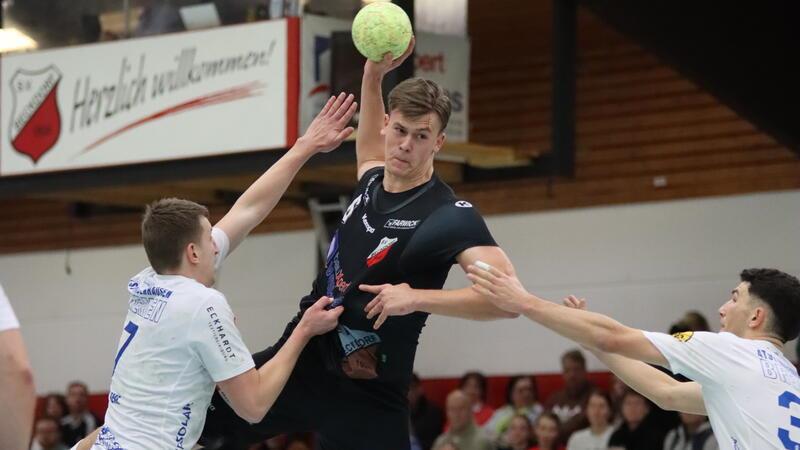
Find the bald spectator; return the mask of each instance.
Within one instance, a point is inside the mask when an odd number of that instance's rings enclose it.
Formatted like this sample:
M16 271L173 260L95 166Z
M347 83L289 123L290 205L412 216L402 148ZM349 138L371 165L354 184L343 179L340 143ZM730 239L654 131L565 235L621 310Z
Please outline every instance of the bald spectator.
M437 438L433 446L433 450L444 450L450 448L454 448L460 450L493 450L494 446L476 425L474 421L472 410L472 403L469 397L461 390L455 390L448 395L446 402L446 412L450 427L448 431Z
M0 285L0 403L3 407L3 411L0 415L0 449L7 450L24 450L29 445L35 402L35 393L32 374L26 351L19 329L19 324L3 289Z
M34 439L32 444L29 450L68 450L61 440L61 435L60 426L57 420L51 417L45 416L36 421Z
M574 349L563 354L561 359L564 388L552 394L548 400L546 408L555 414L561 422L562 426L563 439L566 440L575 431L586 426L586 418L583 410L594 387L588 380L585 358L581 351Z

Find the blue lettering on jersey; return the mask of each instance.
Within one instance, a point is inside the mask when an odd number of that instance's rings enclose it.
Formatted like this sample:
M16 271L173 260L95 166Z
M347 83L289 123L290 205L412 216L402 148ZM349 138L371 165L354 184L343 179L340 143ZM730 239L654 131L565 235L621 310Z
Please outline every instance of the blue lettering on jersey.
M778 436L785 449L790 450L796 450L800 449L800 443L791 439L789 429L779 428L778 431ZM778 403L780 407L790 409L792 404L800 406L800 397L791 391L786 391L778 397ZM791 426L800 431L800 418L795 416L790 415L790 422Z
M345 355L348 356L359 349L366 348L381 342L380 337L375 333L357 330L353 330L341 324L337 329L338 333Z
M109 399L110 403L119 405L120 404L119 402L121 398L121 395L116 393L112 391L112 392L109 393Z
M109 450L125 450L117 440L115 436L111 430L108 426L103 426L99 435L95 443L101 445L104 449Z
M136 295L132 295L129 302L129 310L133 313L145 319L155 323L159 322L167 303L166 301L155 298L144 297Z
M181 425L176 434L176 450L185 450L184 441L185 437L188 432L188 427L191 419L192 409L191 410L192 403L184 405L182 412L183 419L182 417L180 424Z

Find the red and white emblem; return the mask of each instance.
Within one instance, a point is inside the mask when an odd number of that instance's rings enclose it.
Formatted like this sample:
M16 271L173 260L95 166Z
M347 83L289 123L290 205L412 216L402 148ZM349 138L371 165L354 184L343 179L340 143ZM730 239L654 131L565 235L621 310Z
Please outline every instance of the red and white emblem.
M398 238L391 238L383 237L380 242L378 246L373 250L367 258L366 262L368 267L371 267L376 264L382 261L388 253L391 248L398 240Z
M29 157L36 163L49 150L54 146L60 136L61 128L61 118L57 102L57 89L62 76L59 70L55 66L51 65L39 71L29 71L20 69L10 78L10 84L13 101L9 133L11 143L15 150Z

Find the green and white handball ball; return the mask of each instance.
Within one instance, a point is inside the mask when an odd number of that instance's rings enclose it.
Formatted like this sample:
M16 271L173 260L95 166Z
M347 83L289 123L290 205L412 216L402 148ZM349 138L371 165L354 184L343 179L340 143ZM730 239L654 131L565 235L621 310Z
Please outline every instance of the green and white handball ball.
M362 8L355 17L352 26L352 36L355 46L361 54L373 61L381 61L385 53L390 52L393 58L397 58L405 52L412 36L412 26L408 16L400 7L390 2L373 2Z

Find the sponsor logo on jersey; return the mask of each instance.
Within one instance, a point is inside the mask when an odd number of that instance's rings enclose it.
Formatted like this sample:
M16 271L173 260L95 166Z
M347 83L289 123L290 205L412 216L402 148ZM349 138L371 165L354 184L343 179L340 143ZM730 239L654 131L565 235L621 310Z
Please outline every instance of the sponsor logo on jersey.
M369 193L371 184L378 178L379 174L375 174L371 176L366 185L364 193L364 199L366 205L369 201L370 197Z
M472 204L468 202L463 200L460 200L455 203L455 206L462 208L470 208L473 206Z
M225 328L218 314L213 306L209 306L206 310L209 316L209 328L221 354L226 362L237 357L237 356L228 337L228 332Z
M109 395L109 402L113 404L117 404L118 405L121 398L121 395L114 392L110 392Z
M694 333L690 331L686 331L688 332L684 332L674 333L672 336L677 340L681 342L687 342L692 338Z
M343 325L337 328L337 331L346 357L347 356L360 349L366 348L382 342L379 336L373 332L351 329Z
M188 432L188 427L191 419L192 409L192 404L188 402L182 409L182 418L180 423L180 427L177 432L175 439L176 443L175 448L177 450L185 450L184 443L185 436Z
M369 233L373 233L375 232L375 228L374 228L370 225L368 221L367 214L365 213L362 217L362 221L365 227L365 230Z
M103 426L97 438L96 443L106 450L125 450L121 445L116 439L115 435L108 426Z
M416 228L419 224L421 220L408 220L394 219L390 219L384 224L384 228L393 229L412 229Z
M378 245L368 256L366 262L368 267L371 267L380 262L385 258L391 248L398 240L398 238L393 238L383 237Z
M358 195L351 203L348 207L343 216L341 223L345 224L354 211L359 205L360 204L362 199L362 195Z

